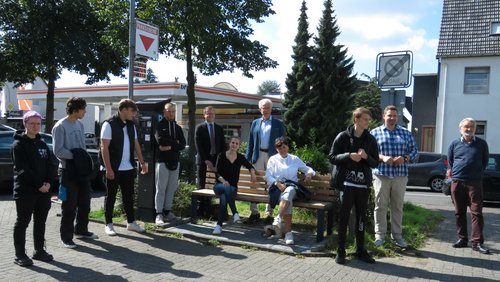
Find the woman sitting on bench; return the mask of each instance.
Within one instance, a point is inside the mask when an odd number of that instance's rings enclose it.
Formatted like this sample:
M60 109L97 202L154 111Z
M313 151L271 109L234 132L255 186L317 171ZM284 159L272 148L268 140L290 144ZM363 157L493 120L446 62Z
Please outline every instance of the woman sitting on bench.
M230 141L229 148L226 152L221 152L218 156L216 162L216 183L213 189L215 194L220 197L219 215L217 224L212 234L217 235L222 234L222 225L227 213L227 205L229 205L233 215L233 222L236 223L240 221L240 218L237 211L235 203L235 198L238 189L237 184L239 180L241 166L247 167L251 174L251 181L256 182L255 170L253 166L242 154L238 153L238 149L240 148L241 140L237 137L232 137Z
M281 236L283 228L285 235L285 242L288 246L294 244L294 241L292 231L292 215L293 199L295 198L296 192L294 187L285 185L285 180L290 180L298 182L298 178L297 174L299 170L306 175L304 182L309 182L315 174L315 171L309 167L298 157L289 153L288 141L283 137L278 137L275 141L275 147L279 153L270 157L267 164L266 175L267 184L277 187L281 192L279 200L279 214L274 218L273 227L277 235ZM282 226L284 222L284 227Z

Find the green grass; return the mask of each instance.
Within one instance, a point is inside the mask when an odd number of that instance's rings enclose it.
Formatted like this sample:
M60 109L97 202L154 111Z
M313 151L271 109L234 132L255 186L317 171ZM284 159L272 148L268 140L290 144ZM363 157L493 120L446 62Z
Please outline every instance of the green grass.
M102 208L100 209L95 211L91 211L89 214L89 218L95 220L101 221L104 222L105 220L104 212L104 208ZM124 213L120 210L118 209L114 209L113 214L113 222L118 223L126 222L126 218Z

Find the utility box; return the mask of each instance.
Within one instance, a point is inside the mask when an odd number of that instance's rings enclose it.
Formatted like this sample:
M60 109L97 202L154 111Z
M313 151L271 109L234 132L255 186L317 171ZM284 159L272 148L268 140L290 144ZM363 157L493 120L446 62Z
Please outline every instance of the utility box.
M164 100L146 100L137 102L139 113L138 112L137 130L138 137L144 159L144 161L148 163L149 169L148 174L138 174L137 216L140 219L144 221L153 221L156 214L155 207L155 194L156 190L155 185L155 170L157 155L156 157L158 147L154 136L156 126L163 116L163 110L165 105L171 101L171 97Z

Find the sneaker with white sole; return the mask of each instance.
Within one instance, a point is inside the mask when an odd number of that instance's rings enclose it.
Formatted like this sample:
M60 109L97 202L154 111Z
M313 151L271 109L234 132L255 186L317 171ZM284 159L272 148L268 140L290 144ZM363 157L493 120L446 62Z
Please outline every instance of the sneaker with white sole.
M163 216L162 214L158 214L155 219L155 224L157 225L161 225L165 224L164 219L163 221Z
M377 247L382 246L384 244L384 240L380 238L379 238L374 241L374 245Z
M396 238L398 239L393 239L393 243L397 246L401 248L407 248L408 246L408 245L405 240L401 238Z
M294 240L292 232L290 231L285 234L285 244L288 245L292 245L294 244Z
M222 226L218 225L216 225L212 233L214 235L220 235L222 232Z
M168 222L173 221L175 221L179 219L171 210L166 216L164 220Z
M233 223L241 223L241 219L238 213L235 213L233 216Z
M134 221L135 222L128 223L127 226L127 230L131 231L135 231L136 232L141 233L145 232L145 229L140 226Z
M97 235L92 232L86 231L88 232L78 233L75 232L75 237L81 239L97 239L98 237Z
M77 247L77 245L72 241L74 240L62 240L62 243L65 248L73 249Z
M105 233L110 236L116 236L117 234L114 229L113 223L108 223L110 224L105 225Z

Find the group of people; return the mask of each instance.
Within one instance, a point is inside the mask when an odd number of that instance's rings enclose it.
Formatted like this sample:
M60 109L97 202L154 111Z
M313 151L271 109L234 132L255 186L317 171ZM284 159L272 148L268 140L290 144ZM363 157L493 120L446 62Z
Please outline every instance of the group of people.
M365 249L364 238L369 192L372 185L375 191L375 246L384 245L387 228L387 211L391 211L391 236L395 245L404 248L408 246L402 236L403 205L408 173L408 164L417 157L416 144L410 132L397 124L398 110L393 106L387 106L383 114L384 124L368 132L371 112L364 108L357 108L352 115L353 124L335 137L328 158L337 167L331 183L340 191L339 241L336 262L344 265L346 255L345 246L347 226L351 208L355 205L357 257L363 261L373 263L373 259ZM290 153L283 123L272 117L272 101L263 98L258 104L262 117L252 121L246 155L238 153L241 143L240 137L231 137L227 146L222 127L215 123L214 107L206 107L203 112L205 121L196 127L195 136L197 155L197 184L200 189L206 186L205 174L208 169L217 173L214 191L220 198L219 217L213 234L221 234L229 204L235 222L241 221L235 203L241 166L250 170L252 181L256 181L255 170L264 170L267 184L278 192L279 212L273 217L274 205L266 204L266 220L271 221L276 233L284 235L285 244L294 244L292 229L292 208L296 192L297 174L301 170L307 183L315 175L315 171L296 156ZM15 263L22 266L33 265L33 260L50 261L54 259L45 249L45 224L51 204L49 193L55 170L51 152L40 136L42 116L34 111L29 111L22 117L25 129L16 132L12 152L14 163L14 198L16 203L17 217L14 230ZM94 239L96 235L88 230L91 194L88 176L93 162L86 151L83 123L79 120L86 114L86 100L73 96L66 103L67 116L57 122L52 131L53 141L53 153L59 161L58 171L60 187L66 192L61 209L60 237L64 248L77 248L73 236ZM118 187L121 191L127 222L127 230L138 232L146 231L135 220L133 204L135 179L137 170L136 157L142 174L148 173L150 167L143 157L134 120L138 111L136 103L129 99L121 99L117 113L102 123L100 157L106 172L105 221L104 232L110 236L116 235L112 220ZM458 240L452 247L466 247L468 243L466 215L467 205L471 210L473 220L471 241L473 250L490 253L483 245L482 192L481 176L488 162L488 147L485 141L475 136L475 120L468 118L460 122L461 137L450 144L448 155L453 182L451 189L456 212ZM155 126L155 137L159 151L155 169L155 223L159 225L177 219L172 210L173 198L178 186L180 152L187 145L182 129L176 122L175 105L167 102L164 107L163 117ZM31 258L27 256L25 248L26 230L33 215L34 223L34 252ZM261 217L256 203L252 203L249 221L257 220ZM199 211L208 215L210 207L208 202L200 201Z

